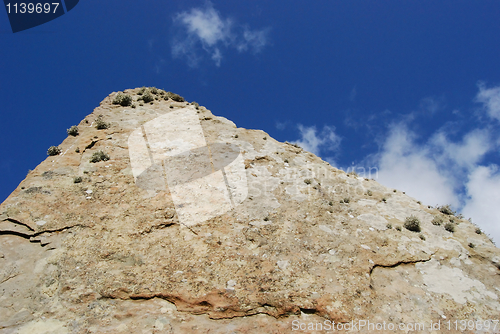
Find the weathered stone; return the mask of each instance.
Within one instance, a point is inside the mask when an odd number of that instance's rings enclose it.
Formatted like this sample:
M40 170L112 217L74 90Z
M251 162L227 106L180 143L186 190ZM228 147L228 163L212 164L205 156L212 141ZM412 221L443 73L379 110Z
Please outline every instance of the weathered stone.
M5 333L114 333L119 332L206 333L210 332L289 333L297 324L369 320L374 323L423 323L427 326L441 320L497 320L500 313L500 252L484 234L476 234L474 224L455 217L456 230L453 234L431 223L436 215L448 222L450 217L420 204L414 199L369 180L337 170L316 156L293 145L278 142L261 131L238 128L226 119L212 115L206 108L163 99L135 108L113 105L114 92L79 124L80 136L69 136L60 146L62 153L48 158L26 177L0 208L0 332ZM411 232L403 227L405 219L412 215L419 219L422 233ZM110 160L91 163L90 158L98 150L110 155ZM100 114L110 128L98 130L94 125ZM139 89L124 91L136 100ZM73 182L79 175L83 182Z

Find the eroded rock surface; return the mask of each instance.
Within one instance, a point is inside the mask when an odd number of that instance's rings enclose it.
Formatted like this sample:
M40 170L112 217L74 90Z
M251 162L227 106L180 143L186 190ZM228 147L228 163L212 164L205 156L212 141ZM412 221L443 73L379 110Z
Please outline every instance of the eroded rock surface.
M138 105L139 89L124 91L133 97L135 108L111 104L117 93L111 94L79 124L79 135L68 137L60 146L62 153L48 158L26 177L0 208L0 333L291 333L293 324L330 321L345 323L361 320L380 322L429 324L446 320L500 320L500 250L470 222L423 205L400 191L386 188L373 180L347 174L294 145L277 142L262 131L238 128L229 120L215 116L206 108L165 98L164 92L158 91L152 104ZM411 231L402 226L409 215L419 218L421 233ZM111 159L94 163L89 161L96 151L104 151ZM109 128L99 130L94 126L98 118L110 124ZM452 220L456 232L449 232L443 226ZM441 225L432 224L434 218L443 219ZM500 325L488 332L500 332Z

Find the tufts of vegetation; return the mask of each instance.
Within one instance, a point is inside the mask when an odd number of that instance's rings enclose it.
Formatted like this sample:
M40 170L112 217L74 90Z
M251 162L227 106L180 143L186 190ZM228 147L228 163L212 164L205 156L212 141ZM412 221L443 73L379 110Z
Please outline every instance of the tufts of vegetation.
M396 226L395 228L397 231L401 231L402 230L401 226Z
M420 232L421 230L420 226L420 222L418 218L412 215L405 219L405 222L403 226L407 229L414 232Z
M126 94L124 94L120 92L115 97L112 103L117 105L126 106L130 106L132 103L132 98L130 95Z
M451 233L455 232L455 225L453 223L447 222L449 223L446 223L444 227L446 231L451 232Z
M47 151L47 155L51 156L55 156L60 154L63 151L57 146L51 146Z
M305 179L304 182L305 183L308 185L312 183L312 180L310 179Z
M348 173L349 176L358 177L359 177L359 176L355 170L354 171L354 167L351 171L351 172Z
M426 240L425 236L423 234L419 234L419 238L424 241Z
M78 146L75 150L76 153L80 153L80 150Z
M96 124L95 126L98 130L107 129L110 127L110 124L105 122L102 118L102 115L100 115L96 118L95 123Z
M344 198L339 202L342 203L346 203L346 204L350 202L350 198L346 197Z
M371 190L367 190L366 194L369 196L372 196L373 194Z
M467 245L471 248L475 248L475 244L471 243L470 243Z
M166 92L164 100L172 99L173 101L180 102L185 102L185 99L181 96L177 94L170 92Z
M67 134L73 136L77 136L79 135L79 131L78 127L74 125L75 126L71 126L68 130L67 128Z
M442 225L443 221L444 220L440 217L437 217L437 216L432 220L432 224L436 226L438 226Z
M149 90L152 94L157 95L159 91L156 87L150 87Z
M102 151L97 151L95 152L94 152L90 160L91 163L96 163L102 161L106 161L110 160L110 156Z
M194 105L197 110L198 110L200 106L197 102L194 101L190 103L192 104L190 105Z
M476 228L475 233L478 234L482 234L482 230L480 228Z
M388 223L386 226L387 229L392 229L392 224Z
M81 183L83 181L82 177L78 176L74 178L73 181L75 183Z
M142 99L145 103L149 103L154 101L154 97L153 96L149 90L146 90L146 91L142 97Z
M143 86L143 88L142 86L137 94L141 96L142 95L143 95L147 88Z
M453 215L456 213L451 209L450 205L444 205L439 207L438 206L438 210L442 213L448 215Z

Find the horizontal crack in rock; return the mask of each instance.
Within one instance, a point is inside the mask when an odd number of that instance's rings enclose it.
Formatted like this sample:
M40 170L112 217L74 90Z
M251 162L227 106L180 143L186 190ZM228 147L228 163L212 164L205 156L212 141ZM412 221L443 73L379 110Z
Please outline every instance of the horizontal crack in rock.
M413 264L422 262L422 263L430 261L435 253L433 253L429 255L429 257L425 259L409 260L398 261L398 262L391 264L379 264L375 263L370 269L369 275L371 276L374 269L378 267L387 268L394 268L399 266L400 265L409 264Z
M40 242L40 240L33 240L31 239L42 235L46 233L62 232L76 227L86 227L86 226L79 224L68 226L62 228L50 230L44 230L39 232L35 232L33 228L26 224L12 218L7 218L2 221L6 221L26 227L30 231L24 232L7 229L0 230L0 235L13 235L21 237L25 239L30 240L30 242Z

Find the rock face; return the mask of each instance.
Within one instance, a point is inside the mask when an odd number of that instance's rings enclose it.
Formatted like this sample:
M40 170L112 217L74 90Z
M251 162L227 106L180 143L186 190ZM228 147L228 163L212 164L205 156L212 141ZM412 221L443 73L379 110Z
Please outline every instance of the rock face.
M370 179L341 171L295 145L277 142L262 131L243 129L203 108L160 90L133 89L122 92L131 96L133 107L112 103L118 93L111 94L78 125L79 135L69 136L60 146L61 154L49 157L28 176L0 207L0 333L276 333L328 331L328 325L354 326L353 332L369 332L368 324L386 323L388 333L416 323L425 326L422 332L431 332L431 324L454 332L457 320L478 320L461 332L473 332L490 320L488 332L500 332L500 250L470 222L428 207L397 190L387 188ZM410 217L418 219L417 226L405 228L405 221ZM154 99L148 103L136 99L147 96Z

